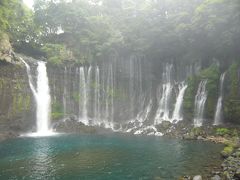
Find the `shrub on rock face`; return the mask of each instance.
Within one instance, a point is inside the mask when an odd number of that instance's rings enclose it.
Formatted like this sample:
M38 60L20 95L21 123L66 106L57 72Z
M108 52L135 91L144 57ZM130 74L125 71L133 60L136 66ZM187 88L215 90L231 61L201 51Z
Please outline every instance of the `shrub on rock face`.
M71 60L73 59L72 53L68 50L67 50L65 45L59 44L46 44L41 48L42 50L46 55L48 62L50 62L52 64L61 64L64 62L62 61Z
M225 128L220 128L216 129L216 135L222 136L226 135L230 133L229 129Z

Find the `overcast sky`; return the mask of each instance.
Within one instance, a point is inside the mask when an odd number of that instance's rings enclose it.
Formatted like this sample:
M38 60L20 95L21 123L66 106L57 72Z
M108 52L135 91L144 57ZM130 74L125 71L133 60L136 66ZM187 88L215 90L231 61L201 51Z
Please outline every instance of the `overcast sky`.
M29 8L33 8L33 0L23 0L23 1Z

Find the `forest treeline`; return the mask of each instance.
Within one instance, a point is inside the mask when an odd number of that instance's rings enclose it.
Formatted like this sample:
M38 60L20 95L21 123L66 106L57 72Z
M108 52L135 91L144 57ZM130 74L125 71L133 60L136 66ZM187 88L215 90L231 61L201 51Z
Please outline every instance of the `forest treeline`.
M44 56L51 62L55 64L59 64L66 60L72 60L80 63L96 61L105 58L110 54L116 53L120 54L137 53L143 54L154 60L165 59L187 60L192 61L199 59L208 61L209 57L213 57L221 61L226 61L226 59L239 59L240 35L240 0L234 0L136 0L35 0L34 10L27 8L21 0L1 0L0 5L0 31L8 34L15 50L26 54Z

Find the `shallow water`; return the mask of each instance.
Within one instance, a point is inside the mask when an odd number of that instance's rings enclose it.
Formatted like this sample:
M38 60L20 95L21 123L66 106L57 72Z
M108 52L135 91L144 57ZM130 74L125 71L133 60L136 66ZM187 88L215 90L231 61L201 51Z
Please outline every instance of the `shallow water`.
M168 139L160 137L142 137L118 135L62 135L60 136L33 138L27 137L10 140L0 143L0 179L63 179L67 180L76 179L99 179L104 180L147 179L158 179L171 180L176 179L182 175L191 175L202 174L210 167L219 165L219 153L223 146L205 142L187 141Z

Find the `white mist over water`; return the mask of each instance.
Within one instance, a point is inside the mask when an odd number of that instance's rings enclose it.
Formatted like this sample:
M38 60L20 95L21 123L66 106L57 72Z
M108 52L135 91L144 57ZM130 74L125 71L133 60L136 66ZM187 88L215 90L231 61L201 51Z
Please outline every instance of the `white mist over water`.
M207 80L202 80L199 85L197 93L195 97L195 107L194 111L195 109L194 125L195 127L199 127L202 126L203 122L203 117L204 113L205 103L207 99L207 92L206 90Z
M215 114L214 119L214 124L212 125L220 125L222 122L222 109L223 93L223 86L225 78L226 72L225 72L221 75L220 80L220 89L219 94L220 92L219 97L217 103Z
M48 136L53 134L52 130L49 127L50 121L51 103L51 99L49 86L47 72L46 67L46 63L44 62L39 61L38 63L37 72L38 72L37 77L37 88L34 87L31 73L30 66L23 60L22 60L26 67L29 81L29 84L35 98L37 107L36 114L37 124L37 128L36 133L33 133L28 136Z

